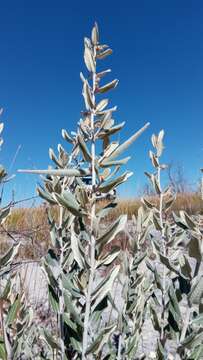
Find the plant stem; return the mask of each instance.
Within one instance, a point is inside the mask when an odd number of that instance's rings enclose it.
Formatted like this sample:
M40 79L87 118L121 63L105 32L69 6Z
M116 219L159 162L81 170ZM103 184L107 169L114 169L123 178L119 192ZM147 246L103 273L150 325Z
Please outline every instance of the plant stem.
M164 342L164 333L165 315L165 311L166 303L165 305L166 286L166 269L164 264L163 266L163 281L162 300L162 312L161 316L162 320L161 331L161 340L163 344ZM166 256L166 247L164 234L165 232L163 221L163 196L162 189L161 191L159 205L159 214L160 224L162 229L161 232L161 236L163 251L163 255ZM160 180L161 170L160 165L158 168L158 183L161 189L161 187Z
M84 322L83 342L82 345L82 360L86 360L86 353L88 345L88 332L89 322L91 307L91 295L93 286L95 269L95 237L94 230L95 208L95 187L96 183L95 160L95 142L94 125L94 121L95 115L93 111L91 113L91 131L92 135L91 144L91 158L92 156L91 164L91 168L92 182L91 186L92 200L91 216L90 233L91 231L90 240L90 273L87 292L86 298L86 302ZM93 75L93 88L92 86L93 94L93 103L95 103L95 98L96 76L96 71Z
M182 330L180 339L180 343L184 341L186 335L187 329L189 323L191 310L189 306L189 303L188 306L185 316L185 319Z
M117 360L121 360L121 356L122 344L122 334L119 335L118 347Z
M64 336L64 326L63 321L64 305L63 286L62 282L63 264L63 256L64 258L63 249L62 229L63 215L63 209L60 205L59 222L59 228L60 234L59 238L60 244L60 257L59 262L60 266L59 285L59 315L58 322L59 338L60 342L61 358L63 360L65 356Z
M5 327L4 323L3 306L3 301L1 298L0 303L0 315L1 321L2 335L4 342L6 356L6 360L12 360L12 351L8 338Z

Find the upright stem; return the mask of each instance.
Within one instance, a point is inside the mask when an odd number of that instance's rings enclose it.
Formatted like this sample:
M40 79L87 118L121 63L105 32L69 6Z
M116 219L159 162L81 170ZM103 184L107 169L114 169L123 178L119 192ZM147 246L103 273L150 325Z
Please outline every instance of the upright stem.
M163 281L162 300L162 312L161 319L162 317L161 333L161 337L162 343L164 340L164 332L165 314L165 309L166 305L165 302L166 284L166 269L164 264L163 266ZM164 234L163 215L163 195L162 191L161 191L159 203L159 216L161 228L162 228L161 233L161 237L163 249L163 255L166 256L166 247ZM160 177L161 169L159 166L158 171L158 182L161 189L160 182Z
M59 262L60 266L59 285L59 313L58 324L59 336L61 355L61 360L63 360L65 357L64 335L63 312L64 314L64 303L63 286L62 282L63 264L64 253L63 248L62 230L63 214L63 210L62 206L60 206L59 219L59 228L60 234L59 238L60 244L60 257Z
M92 159L91 164L91 168L92 182L91 187L92 201L91 216L90 233L91 231L90 238L90 273L87 292L86 297L86 302L84 322L83 342L82 347L82 360L86 360L86 353L88 345L88 332L90 315L91 307L91 295L93 286L95 270L95 238L94 229L95 207L95 187L96 183L95 160L95 145L94 122L95 114L93 110L91 113L91 131L92 135L91 144L91 155ZM93 103L95 103L95 99L96 77L96 70L93 74Z
M118 349L117 356L117 360L121 360L121 356L122 346L122 334L119 334Z
M12 360L12 355L13 357L12 351L8 338L4 322L3 307L3 301L1 298L0 303L0 316L1 320L2 336L4 341L5 349L5 356L6 360Z

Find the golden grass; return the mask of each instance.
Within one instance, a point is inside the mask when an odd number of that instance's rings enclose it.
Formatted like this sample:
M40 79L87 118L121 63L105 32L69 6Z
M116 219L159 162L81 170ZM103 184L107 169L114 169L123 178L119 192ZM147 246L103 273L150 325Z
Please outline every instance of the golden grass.
M203 202L199 193L180 193L179 195L178 193L174 203L170 210L170 212L174 211L176 213L181 210L185 211L189 214L203 214ZM134 198L136 199L122 199L118 202L118 206L113 210L112 210L110 218L113 220L115 218L122 214L127 214L129 219L131 218L133 214L136 215L139 208L141 204L141 200L138 198ZM157 203L157 198L155 197L150 197L149 199L155 204Z
M4 224L4 230L2 227L1 232L8 241L1 241L0 252L3 253L3 248L8 247L9 238L13 237L17 240L20 236L23 240L20 250L19 257L32 259L41 257L47 250L49 246L49 228L47 220L47 215L44 206L40 206L36 208L23 208L13 209Z
M1 233L0 252L1 254L8 248L9 242L9 235L5 233L5 229L9 234L15 238L19 237L23 238L23 243L20 250L20 258L38 259L45 254L50 245L49 228L47 220L46 207L43 205L35 208L23 208L13 209L11 213L4 224L4 228L0 229ZM171 211L177 212L180 210L184 210L191 214L203 214L203 202L199 194L195 193L185 193L183 194L178 194ZM116 208L112 210L111 214L108 217L107 221L110 222L116 219L120 214L127 214L129 219L131 219L132 215L136 215L139 207L141 204L141 199L120 199ZM105 205L105 201L97 206ZM156 197L151 200L156 203Z

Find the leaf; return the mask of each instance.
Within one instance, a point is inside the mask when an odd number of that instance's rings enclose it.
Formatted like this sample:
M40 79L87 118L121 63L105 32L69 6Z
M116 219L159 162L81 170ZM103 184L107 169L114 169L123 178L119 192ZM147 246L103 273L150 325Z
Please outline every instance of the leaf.
M129 177L133 175L133 173L131 172L125 172L125 173L118 177L108 182L105 182L98 187L98 191L102 193L107 193L122 183L126 181Z
M10 208L11 210L10 206L7 206L1 209L0 210L0 223L1 225L9 214L10 212Z
M91 162L92 158L90 153L81 135L78 135L78 139L79 145L83 155L85 161L90 162Z
M155 266L153 273L154 271L154 276L157 288L161 290L162 291L163 291L163 287L161 281L161 279L157 270Z
M100 253L102 251L103 247L114 239L117 234L125 229L127 221L127 215L121 215L114 223L114 224L109 227L105 233L96 239L96 245L99 249Z
M152 165L156 168L160 167L159 166L159 162L157 156L150 150L149 152L149 156L152 162Z
M105 127L101 128L101 129L98 135L98 138L103 138L107 136L111 136L115 134L122 129L125 124L125 122L123 122L115 126L109 126L107 128L107 124L109 125L109 121L108 123L107 121L105 124ZM110 119L108 120L110 121ZM112 119L111 120L112 122ZM111 122L110 124L111 125Z
M90 88L87 81L85 81L83 85L83 93L82 93L84 98L85 104L87 110L92 110L94 107L93 99L91 93Z
M203 296L203 276L200 276L200 278L196 279L196 281L193 285L189 294L189 300L191 304L199 304L201 299Z
M164 205L164 210L167 211L170 209L176 199L176 196L173 196L173 197L166 201Z
M159 219L153 212L153 222L156 229L156 230L161 231L162 231L162 227Z
M196 333L194 332L185 338L184 341L183 340L181 344L184 348L185 347L189 349L193 349L197 346L201 345L203 340L203 331L202 333L201 329L199 333ZM193 360L192 358L191 360Z
M16 321L16 317L20 306L20 297L21 296L17 295L13 304L10 305L6 319L6 326L8 326L12 324Z
M85 44L84 56L84 60L87 68L89 71L94 73L95 71L95 62L93 56L93 54L90 48Z
M50 333L47 329L43 328L42 329L44 337L44 338L48 344L51 348L52 350L56 349L60 349L60 348L57 342Z
M81 342L76 340L75 338L71 337L70 338L70 342L74 350L75 350L80 353L82 353L82 347Z
M148 200L149 199L143 198L141 200L145 206L149 209L152 209L156 206Z
M172 215L173 213L173 217L175 224L176 224L184 230L188 230L189 229L185 222L180 218L173 212Z
M86 169L66 168L64 169L56 169L38 170L18 170L18 172L25 173L39 174L46 175L54 176L58 176L63 177L61 176L74 177L82 177L90 174L90 171Z
M72 138L65 129L62 129L62 137L67 141L72 144L73 143L73 139Z
M48 285L48 294L49 302L54 312L57 314L59 313L59 300L58 296L54 290L51 285Z
M161 189L160 184L157 179L158 178L154 177L154 181L153 182L155 190L158 195L161 195Z
M160 327L158 316L156 311L153 306L150 306L151 317L153 324L154 329L159 332L161 332L161 325Z
M4 128L4 123L0 123L0 134L1 134ZM0 109L0 116L2 113L2 109Z
M48 202L52 205L55 205L57 203L50 194L51 193L49 193L43 189L39 187L38 186L37 191L38 195L42 198Z
M189 355L190 359L197 360L202 360L203 356L203 345L200 344L200 345L196 347L193 349L192 350Z
M111 128L114 124L114 120L112 118L112 113L113 109L108 109L101 112L100 111L101 120L100 118L101 124L99 129L100 133L102 130L106 130ZM116 109L117 108L114 108L114 112Z
M97 88L97 92L102 93L104 93L110 90L115 88L118 84L119 81L116 79L112 81L101 87Z
M64 298L65 304L68 310L68 314L69 312L71 315L71 319L83 328L83 323L81 317L81 315L78 309L75 305L70 296L70 293L66 290L64 290Z
M195 318L191 320L191 324L194 325L198 325L203 326L203 314L201 314L195 317Z
M49 156L52 161L54 161L55 164L60 168L62 168L62 164L59 162L57 157L54 152L53 149L49 148Z
M106 159L109 161L109 159L107 159L109 157L110 157L110 156L118 146L119 145L118 142L114 142L113 140L110 145L106 147L103 157L100 160L100 162L105 160L103 159Z
M80 251L79 239L76 235L74 231L71 231L71 248L73 252L73 256L75 260L78 264L81 269L85 268L84 267L84 262L82 253Z
M0 359L5 360L7 360L7 357L4 344L2 343L0 343Z
M107 69L107 70L102 71L96 74L97 79L99 80L105 76L107 74L111 72L111 69Z
M157 360L166 360L167 358L167 354L161 343L159 339L157 341L157 356L158 354Z
M99 52L96 57L98 58L96 59L103 59L112 54L113 53L112 49L109 48L103 51L104 52Z
M112 249L111 249L110 253L98 259L97 263L98 263L97 267L99 267L103 265L109 265L113 263L116 258L117 258L120 253L120 248L116 247Z
M117 203L115 202L113 202L109 204L99 210L96 215L99 219L101 219L108 215L112 210L113 208L114 210L117 205Z
M109 100L107 99L103 99L97 104L96 108L96 112L101 111L107 106L108 106Z
M81 294L81 291L73 285L72 280L70 276L70 274L66 274L62 273L62 283L64 288L69 291L71 295L72 295L76 298L80 298Z
M118 326L115 324L112 325L104 328L101 332L96 338L93 342L88 348L86 354L86 355L90 354L94 354L96 355L102 350L103 346L107 343L110 336L116 328Z
M120 265L117 265L116 267L112 269L110 273L99 283L94 291L93 290L92 297L92 301L94 301L94 303L92 306L92 313L98 305L104 298L112 289L113 284L118 274L120 269Z
M158 135L157 142L157 148L156 146L157 150L157 154L159 158L162 154L164 148L163 144L164 130L161 130Z
M1 296L0 297L1 299L6 300L7 300L7 298L10 292L11 286L11 279L8 279L7 283L6 281L6 285Z
M195 258L197 262L201 262L202 257L201 250L201 244L199 239L193 236L192 236L190 240L187 245L187 246L189 249L189 256Z
M76 323L73 322L70 318L70 314L68 313L63 313L63 319L64 321L68 326L69 327L75 332L77 331L77 327Z
M182 218L184 222L186 222L187 225L189 229L194 230L196 230L197 226L197 225L189 215L184 211L180 211L181 218Z
M62 195L58 195L56 192L54 195L56 199L59 203L60 204L69 210L72 214L76 216L80 216L84 215L84 213L80 207L79 203L76 200L73 194L69 191L63 191Z
M154 148L156 148L157 144L157 136L154 134L152 134L151 141Z
M188 295L188 293L189 293L191 289L190 280L186 279L180 275L178 278L179 284L179 286L181 294L185 294Z
M130 156L125 158L120 160L116 160L108 161L108 159L106 159L102 162L100 163L100 167L104 168L107 167L116 166L120 166L125 164L129 161L131 157Z
M14 244L6 253L6 254L1 257L0 260L0 268L9 264L17 254L20 244L19 242L18 244Z
M172 265L169 259L160 253L159 252L160 259L163 264L171 271L174 272L179 275L179 273L178 268L177 270L173 264Z
M115 149L115 151L111 154L111 158L108 160L115 159L113 158L117 157L131 145L148 127L149 125L149 123L147 123L139 130L126 141Z
M93 45L97 45L99 42L99 32L97 23L95 21L95 24L92 30L91 38L92 40Z
M173 285L171 285L168 292L169 296L169 298L174 309L176 313L179 320L179 322L181 318L181 314L179 306L178 301L175 290L174 289Z

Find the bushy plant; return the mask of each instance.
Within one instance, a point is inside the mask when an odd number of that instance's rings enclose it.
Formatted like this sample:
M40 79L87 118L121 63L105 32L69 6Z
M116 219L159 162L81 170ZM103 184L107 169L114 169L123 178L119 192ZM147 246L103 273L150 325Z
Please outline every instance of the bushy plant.
M53 245L44 261L44 268L47 274L49 285L49 298L58 319L58 334L59 340L50 338L49 344L55 344L62 359L72 359L80 357L84 359L95 357L104 359L104 354L109 352L108 348L102 352L112 333L117 329L117 323L113 323L106 327L101 324L102 315L110 300L109 295L120 268L115 262L120 252L120 248L113 248L106 254L105 245L110 243L118 233L125 230L127 217L122 215L108 228L104 229L102 219L117 205L114 201L96 211L96 200L102 194L107 195L119 185L127 180L133 174L127 171L119 173L123 165L127 163L130 157L120 158L121 154L129 147L148 126L147 124L122 144L117 141L111 141L111 136L116 134L124 127L124 122L116 125L112 119L117 107L108 108L108 98L96 100L96 97L101 95L116 87L118 83L116 79L102 86L102 80L110 71L109 69L101 72L97 71L97 62L109 56L113 51L107 46L100 43L97 23L92 30L91 39L84 38L84 61L89 73L87 78L81 73L85 109L82 113L83 117L79 121L77 131L69 134L66 130L62 130L62 137L72 145L71 153L67 153L62 146L58 144L58 156L51 148L49 152L51 158L55 164L55 169L34 172L48 175L44 180L44 188L39 188L37 193L51 204L59 207L59 220L57 224L49 214L49 220ZM107 274L106 278L101 278L100 274L103 269ZM90 176L90 185L86 185L86 176Z
M128 162L129 157L119 158L122 154L150 124L145 126L120 145L113 137L123 128L124 123L115 125L113 117L117 107L108 108L109 102L107 98L96 100L100 96L118 85L117 79L103 85L102 80L111 70L97 71L97 62L112 54L112 50L106 45L100 43L97 23L92 30L91 39L84 38L84 59L88 72L88 76L81 75L85 107L75 132L62 131L62 136L70 145L70 152L66 151L62 145L58 144L58 155L50 148L49 155L55 166L45 170L26 170L43 175L43 186L38 188L39 195L51 205L48 215L52 245L42 263L48 282L48 296L57 324L56 329L40 329L41 338L47 346L42 358L96 360L173 359L202 359L203 355L202 297L203 293L202 260L202 226L199 216L189 216L184 210L177 214L169 212L176 195L171 187L163 187L161 180L162 171L166 170L166 165L161 163L163 148L164 131L152 136L153 151L148 152L154 169L152 173L146 173L156 195L156 202L147 198L142 199L142 205L132 220L133 232L128 232L127 215L120 215L110 226L105 223L106 216L116 209L115 189L133 174L127 171L121 172L122 167ZM129 245L123 253L120 247L111 245L116 236L124 231L128 237ZM102 194L107 201L100 206L96 206ZM57 209L58 218L52 216L52 208ZM151 336L152 347L147 346Z
M21 346L23 327L28 325L28 320L24 304L21 305L21 299L22 295L14 291L16 278L12 272L12 263L15 256L17 254L20 243L15 241L14 243L9 245L9 249L0 257L0 322L1 326L0 345L0 358L9 360L14 359L18 356ZM0 226L2 227L11 210L11 204L9 204L0 208ZM1 197L0 203L2 204L2 198L4 185L9 179L6 171L2 165L0 167L0 175ZM2 133L4 125L2 122L0 125L0 134ZM3 143L2 137L0 140L0 148ZM20 316L16 316L18 312Z

